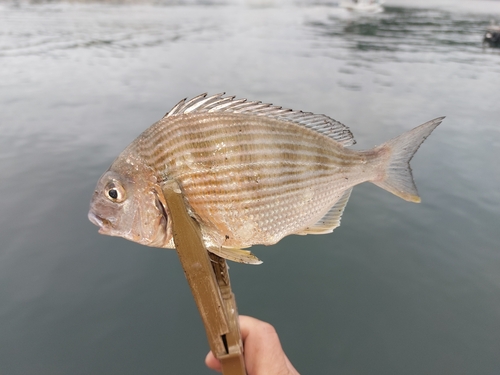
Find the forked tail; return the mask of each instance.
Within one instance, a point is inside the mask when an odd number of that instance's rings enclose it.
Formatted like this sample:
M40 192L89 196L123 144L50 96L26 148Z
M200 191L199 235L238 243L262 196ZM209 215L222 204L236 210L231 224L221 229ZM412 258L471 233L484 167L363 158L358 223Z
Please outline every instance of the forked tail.
M405 200L417 203L421 201L414 182L409 162L420 146L423 142L442 121L445 117L440 117L425 123L399 136L388 141L376 149L379 150L386 150L388 160L385 164L385 173L383 173L384 178L381 180L373 180L371 182Z

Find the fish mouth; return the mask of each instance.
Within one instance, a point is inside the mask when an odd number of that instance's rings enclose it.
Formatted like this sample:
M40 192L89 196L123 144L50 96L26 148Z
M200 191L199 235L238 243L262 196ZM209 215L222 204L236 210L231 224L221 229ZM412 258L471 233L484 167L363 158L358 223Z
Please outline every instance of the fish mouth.
M95 225L99 227L99 233L106 233L111 228L111 224L109 220L100 217L91 211L89 211L88 215L88 219Z

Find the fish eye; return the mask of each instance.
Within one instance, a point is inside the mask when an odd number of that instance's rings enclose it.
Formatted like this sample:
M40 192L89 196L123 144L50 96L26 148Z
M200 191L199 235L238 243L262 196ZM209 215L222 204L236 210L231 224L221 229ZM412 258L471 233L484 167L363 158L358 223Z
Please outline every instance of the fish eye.
M118 181L112 180L106 185L105 190L106 197L112 201L118 203L122 202L126 199L126 195L125 190Z
M118 193L116 189L114 188L113 188L108 191L108 193L109 197L113 199L117 199L118 197Z

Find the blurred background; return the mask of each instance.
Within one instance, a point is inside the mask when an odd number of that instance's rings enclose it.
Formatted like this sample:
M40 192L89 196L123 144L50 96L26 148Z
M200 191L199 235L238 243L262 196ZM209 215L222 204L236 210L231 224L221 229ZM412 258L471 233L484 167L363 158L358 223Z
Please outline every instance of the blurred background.
M333 234L320 236L292 236L271 247L254 247L254 253L265 262L258 267L230 263L232 282L240 312L273 323L292 362L302 374L500 374L500 49L483 44L483 36L492 21L500 21L500 1L448 0L387 0L381 12L356 12L330 1L214 0L50 2L0 1L0 374L211 374L203 363L208 347L203 327L175 251L149 248L118 238L101 236L87 218L89 201L98 178L131 141L184 97L220 92L330 116L352 128L359 149L367 149L428 120L445 114L446 120L421 147L411 164L423 203L410 204L368 183L355 188L340 226Z

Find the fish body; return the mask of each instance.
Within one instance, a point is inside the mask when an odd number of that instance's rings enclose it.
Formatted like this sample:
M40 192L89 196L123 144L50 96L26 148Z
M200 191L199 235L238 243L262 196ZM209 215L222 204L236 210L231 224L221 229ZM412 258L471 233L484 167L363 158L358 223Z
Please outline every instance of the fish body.
M89 213L90 220L101 228L100 233L123 237L149 246L174 248L167 204L161 190L172 181L183 196L190 215L199 223L208 250L228 259L245 263L261 263L254 255L244 249L256 244L272 245L289 234L316 234L329 233L339 225L342 213L354 186L368 180L406 200L416 202L420 200L412 179L409 161L422 142L443 119L437 118L368 151L357 151L346 148L354 143L353 136L346 126L326 116L285 109L276 106L216 95L208 97L204 94L187 101L181 101L162 119L146 130L122 152L99 181L93 196Z

